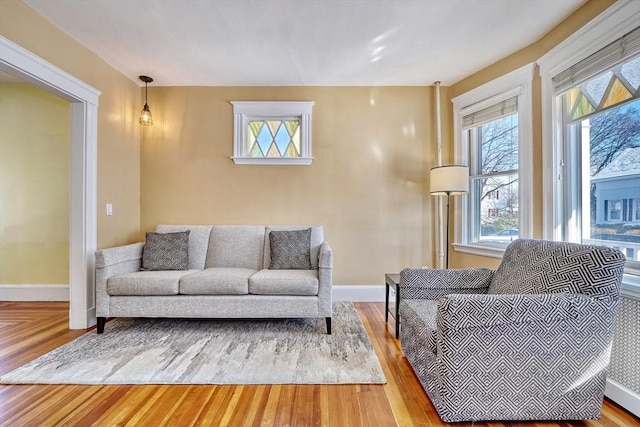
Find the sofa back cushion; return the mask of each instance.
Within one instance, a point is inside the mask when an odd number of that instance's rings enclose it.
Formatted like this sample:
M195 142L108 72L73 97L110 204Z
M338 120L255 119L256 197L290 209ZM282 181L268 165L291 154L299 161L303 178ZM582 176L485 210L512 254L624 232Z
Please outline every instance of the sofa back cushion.
M204 269L209 242L209 238L212 226L208 225L158 225L155 232L162 233L168 233L190 231L189 238L189 269Z
M205 264L206 268L215 268L219 267L228 268L247 268L257 270L263 269L263 252L265 236L265 226L233 225L214 225L211 231L209 242L209 249L207 255Z
M494 275L488 291L491 294L534 294L557 293L577 293L599 298L612 298L617 300L625 261L624 255L617 250L608 247L529 239L517 239L507 247L500 265Z
M269 268L271 263L271 243L269 237L269 233L273 231L300 230L305 230L311 228L310 251L311 269L318 269L318 259L320 247L324 241L324 233L322 225L294 225L288 226L284 226L267 226L264 239L264 255L263 268Z

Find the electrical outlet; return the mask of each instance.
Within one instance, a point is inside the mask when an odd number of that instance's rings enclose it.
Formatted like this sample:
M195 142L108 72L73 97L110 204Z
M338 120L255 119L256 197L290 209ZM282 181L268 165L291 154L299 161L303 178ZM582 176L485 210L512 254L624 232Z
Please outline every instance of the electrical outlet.
M112 216L113 214L113 207L111 203L107 203L109 204L106 204L106 215L108 216Z

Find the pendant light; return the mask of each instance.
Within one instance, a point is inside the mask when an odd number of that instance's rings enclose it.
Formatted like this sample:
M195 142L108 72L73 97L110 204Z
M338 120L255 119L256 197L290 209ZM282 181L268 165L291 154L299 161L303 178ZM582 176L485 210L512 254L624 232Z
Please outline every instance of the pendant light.
M145 83L145 104L141 113L139 121L141 125L149 126L153 126L153 119L147 102L148 86L147 88L148 83L154 82L152 78L147 76L139 76L139 79Z

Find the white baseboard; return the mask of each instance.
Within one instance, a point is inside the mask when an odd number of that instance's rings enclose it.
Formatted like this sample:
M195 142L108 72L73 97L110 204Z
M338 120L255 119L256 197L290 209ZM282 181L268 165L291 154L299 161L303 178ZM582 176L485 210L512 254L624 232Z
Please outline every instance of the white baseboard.
M0 301L69 301L69 284L10 284L4 285L0 285Z
M332 289L332 297L334 301L370 302L385 302L385 285L334 285Z
M619 383L607 377L605 389L605 396L635 415L640 417L640 395L631 390Z

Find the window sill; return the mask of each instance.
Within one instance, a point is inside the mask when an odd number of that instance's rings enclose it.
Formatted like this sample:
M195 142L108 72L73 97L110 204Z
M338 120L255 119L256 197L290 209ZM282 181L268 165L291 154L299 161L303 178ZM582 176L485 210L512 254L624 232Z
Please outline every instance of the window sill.
M506 247L494 246L454 243L453 246L455 251L458 252L481 256L496 258L501 259L505 251Z
M626 269L625 273L623 277L621 289L621 296L635 299L640 300L640 271L635 269Z
M235 164L246 165L309 165L312 163L313 157L299 158L267 158L245 157L231 157Z

